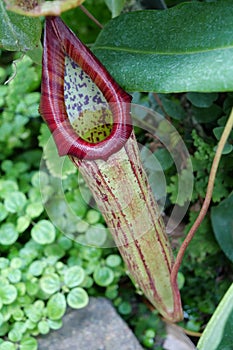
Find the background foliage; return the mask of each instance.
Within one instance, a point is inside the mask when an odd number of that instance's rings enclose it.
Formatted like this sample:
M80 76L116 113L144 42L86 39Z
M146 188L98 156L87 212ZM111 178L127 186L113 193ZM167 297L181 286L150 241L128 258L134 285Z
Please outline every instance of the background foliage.
M77 185L78 173L68 161L63 164L62 181L54 159L53 148L46 148L49 134L38 113L41 67L27 56L22 57L13 51L29 51L36 48L30 55L40 60L41 51L39 45L42 20L18 15L6 11L2 0L0 0L0 46L5 49L1 51L0 66L0 149L1 170L0 191L0 350L20 349L25 350L37 348L36 336L61 327L63 316L68 306L75 308L85 307L90 295L104 295L112 300L118 311L127 321L146 348L159 349L162 341L155 336L163 334L163 326L155 311L151 312L133 286L116 249L104 249L78 244L72 232L78 232L80 240L89 245L106 244L110 238L102 217L91 201L87 187L81 179ZM219 1L215 3L194 3L182 5L161 13L150 11L126 13L110 22L111 12L117 16L125 4L124 11L140 9L139 2L119 2L99 1L97 7L92 0L86 0L85 5L103 24L108 23L94 44L94 50L122 85L133 93L134 102L151 108L170 120L182 136L190 152L194 169L195 183L190 209L178 231L171 239L175 252L195 219L203 201L209 173L216 146L222 132L233 101L232 87L231 34L232 1ZM232 172L233 168L232 133L225 148L215 185L211 208L185 255L179 279L186 320L181 325L190 331L201 332L232 281ZM140 129L136 129L138 140L149 147L159 161L166 177L168 195L165 209L168 216L177 197L178 180L175 167L162 145ZM88 44L93 43L100 31L79 9L72 9L62 15L67 24ZM67 202L73 213L81 219L78 224L64 212L63 201L56 193L61 180ZM50 220L53 213L60 219L59 227L70 227L66 237ZM19 58L16 77L6 85L2 84L15 71L11 60ZM156 38L152 53L148 51L148 44L151 48L151 38ZM145 115L139 122L150 123L149 117ZM185 169L180 176L188 183ZM152 186L158 198L158 182L156 186ZM179 205L183 205L186 199L182 197ZM186 26L187 18L190 18L190 27ZM197 15L201 9L202 21ZM169 6L178 4L166 1ZM83 201L82 193L89 199ZM49 208L50 218L44 208ZM43 171L39 171L43 159ZM171 31L177 39L172 40ZM213 40L216 34L219 40ZM154 178L159 178L155 171Z

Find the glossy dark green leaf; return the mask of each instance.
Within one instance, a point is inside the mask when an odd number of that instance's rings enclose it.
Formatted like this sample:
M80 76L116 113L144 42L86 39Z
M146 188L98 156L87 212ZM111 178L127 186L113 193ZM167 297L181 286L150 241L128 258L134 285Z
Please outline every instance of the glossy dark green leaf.
M212 93L206 94L208 93L189 92L186 96L187 98L194 106L202 108L206 108L210 107L213 103L218 98L218 94L216 93Z
M4 48L5 50L16 51L27 51L36 48L39 44L41 33L41 23L39 19L34 19L17 14L6 10L3 0L0 0L0 48Z
M197 345L197 350L231 350L233 342L233 283L224 296L213 315L207 325Z
M233 192L228 198L224 200L217 206L212 208L211 213L211 219L214 232L216 238L221 248L228 258L233 262L233 219L232 215L233 201Z
M121 86L130 91L146 91L169 92L192 91L208 92L233 90L233 33L232 21L233 15L233 0L206 3L195 2L185 3L165 11L138 11L123 14L109 22L99 36L93 48L94 52L108 69Z

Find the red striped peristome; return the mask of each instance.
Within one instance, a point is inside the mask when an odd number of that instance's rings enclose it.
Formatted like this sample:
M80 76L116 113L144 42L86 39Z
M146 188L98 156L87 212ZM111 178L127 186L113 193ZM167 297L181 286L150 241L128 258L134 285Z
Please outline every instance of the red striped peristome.
M114 80L97 58L93 54L58 17L47 17L45 23L43 60L42 65L42 77L40 111L41 115L48 125L52 133L60 156L69 155L74 156L80 159L102 159L106 160L111 154L118 151L125 143L131 134L132 130L132 125L130 113L130 108L131 96L124 91ZM97 143L90 143L79 137L72 127L68 118L65 103L64 94L65 54L71 58L80 66L83 71L89 75L92 80L102 92L108 103L113 115L113 125L110 135L103 140Z
M130 274L130 275L151 303L162 314L164 318L172 322L176 322L182 319L183 315L179 291L177 283L172 284L170 275L173 264L173 253L165 229L162 217L148 182L147 176L144 170L140 159L138 146L133 132L129 139L119 151L111 155L106 161L100 160L80 160L72 156L71 159L78 168L86 181L105 220Z

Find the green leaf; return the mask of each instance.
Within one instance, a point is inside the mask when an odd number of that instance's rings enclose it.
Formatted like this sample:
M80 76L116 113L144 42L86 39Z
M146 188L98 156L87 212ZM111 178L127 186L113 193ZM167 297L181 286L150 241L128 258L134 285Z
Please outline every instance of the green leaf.
M16 228L19 233L22 233L23 232L29 227L30 223L30 218L27 216L22 216L17 219L17 224Z
M94 275L93 275L95 283L100 286L105 287L109 285L113 282L114 276L114 274L112 270L108 267L97 267L94 272Z
M224 200L216 207L212 207L211 212L211 220L213 228L214 233L217 241L223 251L229 259L233 262L233 225L232 218L233 196L233 192L229 197Z
M34 187L36 187L40 188L40 186L45 186L49 184L49 177L47 173L43 171L38 171L37 173L36 171L32 177L31 182Z
M8 278L11 283L16 283L20 282L22 275L21 271L18 269L11 269L8 273Z
M4 342L0 344L0 350L16 350L16 346L11 342L7 341L4 341Z
M232 349L233 339L233 283L224 296L213 315L207 325L197 345L198 350L228 350Z
M17 290L13 285L7 284L5 284L0 286L0 299L2 302L2 303L7 305L12 303L16 300L17 296Z
M208 92L233 90L233 82L231 78L233 74L233 29L232 25L233 9L233 0L226 1L185 3L164 11L137 11L120 15L109 22L101 32L93 48L94 52L120 85L128 91L155 91L164 93L190 91Z
M6 322L4 323L0 326L0 336L6 335L6 334L9 330L9 324Z
M0 244L5 245L10 245L16 242L18 238L18 232L17 232L15 227L14 224L10 223L5 223L0 226Z
M61 293L56 293L50 298L47 304L47 310L48 316L51 320L55 321L58 320L59 322L57 326L58 328L56 328L56 327L55 323L52 327L51 323L50 326L52 329L56 329L61 328L60 327L60 320L64 314L66 310L66 303L65 296Z
M126 0L105 0L105 2L109 9L112 13L112 17L114 17L118 16L121 12L126 2Z
M43 291L48 294L52 294L56 292L60 289L61 285L59 276L58 275L54 273L55 274L46 275L48 276L43 276L40 280L40 286L42 290Z
M49 333L50 329L49 325L47 321L48 320L43 320L39 322L38 325L38 329L40 333L44 335Z
M73 289L68 293L67 298L67 302L69 306L75 309L79 309L84 307L87 306L89 300L87 292L82 288L78 287Z
M31 203L27 206L26 210L26 214L30 216L28 217L34 218L40 216L40 215L44 210L44 208L41 202L36 202L38 203Z
M48 319L48 323L50 328L54 330L57 330L61 328L63 324L62 325L62 320L58 319L59 320L53 320L50 316L50 319ZM55 312L57 311L56 307L54 308ZM65 302L65 309L66 307L66 300ZM62 313L62 315L61 318L63 315Z
M164 171L170 168L174 163L173 159L172 159L171 155L168 150L164 148L159 148L161 149L157 149L154 153L154 155L159 162L159 163Z
M5 198L11 193L18 190L18 186L16 182L11 180L0 180L0 196L1 198Z
M130 303L128 302L122 302L118 307L119 314L120 312L123 315L127 315L131 313L132 309L132 307Z
M85 273L82 267L78 266L72 266L65 271L64 277L64 281L65 285L71 288L75 287L79 285L83 282L85 277Z
M3 204L1 202L0 205L0 221L2 221L7 217L8 213Z
M113 254L109 255L106 259L106 264L110 267L117 267L121 264L122 260L120 256L116 254Z
M206 108L210 107L213 103L218 97L218 93L207 93L190 92L186 94L187 99L191 102L194 106L202 108Z
M30 296L34 296L38 293L39 289L39 285L36 280L33 279L33 281L26 281L25 283L27 294Z
M178 99L174 99L174 96L173 99L167 97L167 95L160 94L159 97L160 98L164 109L167 115L176 120L184 119L186 115L185 112Z
M25 313L31 322L38 323L41 319L43 315L43 310L39 309L41 308L36 307L36 305L32 304L33 305L29 305L24 308Z
M16 13L6 11L6 9L2 0L0 0L0 47L6 50L19 51L25 51L34 49L38 44L40 40L41 32L41 23L39 19L34 19L16 14Z
M90 209L87 213L85 218L90 225L91 225L95 224L99 222L101 216L100 212L97 211L93 209Z
M38 137L40 146L43 147L44 152L43 153L43 157L46 161L46 165L52 176L60 178L65 179L68 175L76 172L76 169L68 157L59 157L57 151L54 141L48 128L44 123L41 127L41 135Z
M19 213L24 207L27 201L27 199L24 193L18 191L16 192L10 193L5 199L4 203L5 207L9 212L14 213Z
M19 331L21 330L13 328L8 334L8 336L9 340L13 342L17 342L21 340L22 338L22 334L23 336L22 332Z
M53 242L54 242L56 234L55 229L53 225L50 221L46 220L41 220L32 228L31 233L33 240L38 243L43 245L52 243Z
M26 337L22 339L20 343L20 350L37 350L38 348L37 340L34 338L30 337Z
M105 242L107 237L107 230L105 226L101 224L97 224L94 226L90 226L87 230L85 235L87 243L88 244L94 246L100 247L101 245L102 247Z
M7 258L1 257L0 258L0 268L1 270L5 269L9 266L10 262Z
M193 106L192 107L192 113L197 122L202 123L206 123L211 122L215 120L219 117L220 117L222 113L222 109L216 104L212 104L210 107L206 108L200 108Z
M55 244L51 244L45 248L44 253L47 257L51 259L54 258L55 261L60 260L65 254L65 252L58 244L54 243Z

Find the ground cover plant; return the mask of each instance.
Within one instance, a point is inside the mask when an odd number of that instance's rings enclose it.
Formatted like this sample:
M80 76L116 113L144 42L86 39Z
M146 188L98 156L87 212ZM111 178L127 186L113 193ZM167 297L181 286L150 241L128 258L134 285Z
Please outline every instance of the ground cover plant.
M101 249L97 244L106 245L110 237L102 216L95 206L90 209L91 195L82 178L77 188L77 170L68 162L62 163L62 173L54 158L56 153L55 146L47 148L49 133L38 113L41 67L26 55L18 61L15 77L7 85L1 86L0 94L1 118L0 138L1 146L1 180L0 184L1 206L0 242L1 246L1 284L0 349L37 349L35 335L48 333L50 329L58 329L62 324L62 318L68 305L75 308L84 307L88 301L88 295L105 295L112 300L120 312L127 320L145 347L158 348L155 336L162 328L156 312L151 312L138 302L139 298L135 293L116 248ZM179 235L171 237L173 248L177 251L184 236L196 218L204 199L211 165L213 160L217 143L222 133L232 106L232 100L230 72L231 66L229 35L224 36L224 30L220 33L215 47L204 58L202 52L190 57L187 64L183 48L192 50L195 46L181 30L175 27L182 37L179 58L186 70L169 70L177 56L171 54L171 61L166 63L167 57L161 57L161 53L156 65L147 65L150 71L142 73L142 63L146 57L146 49L138 56L136 68L132 70L132 52L134 48L117 53L118 64L112 65L117 50L113 43L121 37L124 44L126 40L124 21L128 18L126 13L113 21L102 31L93 48L96 53L123 87L132 93L134 103L151 108L170 120L182 136L190 152L194 173L194 186L190 209L183 221L185 229L179 227ZM232 134L226 144L215 183L211 208L191 244L182 264L179 277L179 285L186 318L181 325L194 335L201 333L231 282L232 243L230 239L231 231L232 175ZM136 130L138 140L149 147L159 160L167 182L167 197L165 211L169 215L174 204L183 206L188 198L177 197L180 176L184 184L189 183L188 174L185 167L178 175L166 149L150 134L143 131L143 125L150 123L153 132L150 117L145 113L140 119L141 127ZM40 38L40 21L29 17L25 21L32 21L36 33L30 33L27 41L15 40L6 43L2 32L1 44L5 49L17 51L34 48ZM211 9L216 22L223 16L227 27L228 2L221 2L206 9L202 7L202 14L207 20ZM11 62L17 55L1 51L1 76L2 84L13 72ZM158 182L161 177L161 168L149 175L156 198L160 199ZM66 200L74 213L83 220L77 223L73 215L68 216L63 206L64 199L59 192L61 182ZM129 14L128 35L135 31L134 23L140 23L141 12ZM7 19L3 2L1 2L2 23L13 30L12 21L18 16L12 13ZM230 348L231 339L229 331L229 337L217 338L213 346L217 349ZM63 15L75 28L73 11ZM95 248L75 243L74 231L78 233L82 242ZM104 1L99 8L104 9L106 21L111 18ZM218 61L214 55L217 45L225 49L218 52ZM38 61L38 49L29 54ZM62 231L68 226L70 230L65 237ZM83 27L84 34L89 20L85 19ZM116 15L121 8L113 7ZM93 10L93 4L90 0L87 4ZM197 72L190 69L197 64ZM179 7L184 13L189 8ZM221 58L225 64L217 64ZM199 5L193 4L192 11ZM200 349L206 346L204 341ZM205 65L211 61L212 65Z

